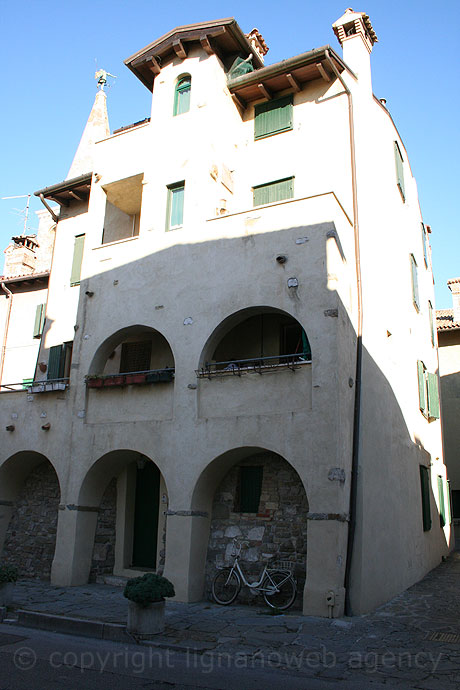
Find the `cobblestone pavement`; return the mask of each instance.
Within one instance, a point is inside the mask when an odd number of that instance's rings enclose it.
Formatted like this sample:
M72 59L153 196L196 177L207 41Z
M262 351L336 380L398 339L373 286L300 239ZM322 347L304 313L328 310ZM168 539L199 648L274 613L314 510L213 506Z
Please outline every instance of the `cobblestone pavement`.
M285 669L308 677L324 680L326 687L356 682L356 687L387 688L405 688L425 690L457 690L460 686L460 552L454 552L445 563L441 564L421 581L369 615L335 620L299 616L296 612L272 616L267 608L232 605L228 607L220 607L208 602L193 604L166 602L166 632L154 639L154 646L185 651L218 664L260 665ZM61 588L34 581L23 581L16 584L14 607L49 613L121 623L126 623L127 604L120 587L101 585Z

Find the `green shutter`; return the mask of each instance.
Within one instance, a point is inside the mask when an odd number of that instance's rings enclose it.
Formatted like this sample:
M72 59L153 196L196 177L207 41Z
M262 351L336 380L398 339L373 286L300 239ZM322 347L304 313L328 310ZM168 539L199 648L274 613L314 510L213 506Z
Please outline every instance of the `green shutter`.
M418 283L417 268L417 264L414 257L411 253L410 257L411 267L412 288L412 292L413 302L418 312L420 309L419 296Z
M417 360L418 377L419 399L420 409L422 413L426 416L428 416L427 402L426 389L425 368L423 362Z
M245 466L240 468L240 511L246 513L258 513L262 485L263 467L261 466L255 466L247 467Z
M400 191L403 201L405 201L405 190L404 179L403 160L401 152L398 144L395 140L394 144L394 148L396 171L397 185Z
M285 179L258 186L253 188L253 200L254 206L257 206L282 201L288 199L293 198L294 194L294 177L285 178Z
M427 374L428 394L428 411L429 417L435 419L439 419L440 415L439 393L438 384L438 378L437 374L433 374L428 372Z
M424 466L420 466L421 493L422 505L423 530L428 532L431 528L431 520L430 497L430 491L429 470Z
M425 226L423 222L421 224L422 235L422 239L424 256L424 261L427 268L428 266L428 262L427 241L427 235Z
M43 332L44 325L45 319L45 304L39 304L36 308L35 321L34 323L33 338L40 338Z
M444 527L446 523L445 505L444 494L443 479L440 475L437 478L438 489L439 505L439 509L440 523L441 527Z
M190 107L191 85L191 76L181 78L176 85L175 91L174 104L174 109L173 114L174 116L182 114L189 111Z
M446 502L447 506L447 516L448 524L450 525L452 521L452 496L451 491L450 480L446 479L447 498Z
M166 230L177 228L183 225L184 200L185 196L185 183L181 182L174 185L168 186Z
M434 323L433 316L433 312L432 305L430 301L428 301L428 313L430 329L431 341L433 346L435 346L435 341L436 343L435 336Z
M61 344L50 348L49 353L47 376L48 379L58 379L63 377L64 370L65 352L64 345Z
M85 235L80 235L75 237L73 257L71 273L70 282L70 286L75 286L80 284L81 268L83 256L83 252L85 237Z
M255 127L255 140L293 129L293 97L290 95L279 99L269 101L255 106L255 115L254 119Z

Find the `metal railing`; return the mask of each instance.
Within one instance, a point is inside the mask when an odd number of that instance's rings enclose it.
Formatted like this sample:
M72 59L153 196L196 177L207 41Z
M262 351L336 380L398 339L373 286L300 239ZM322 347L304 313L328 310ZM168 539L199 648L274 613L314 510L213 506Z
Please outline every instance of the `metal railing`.
M64 377L66 378L36 380L28 382L23 382L3 384L0 385L0 392L4 393L7 392L18 392L39 393L66 390L69 386L69 377Z
M195 372L198 378L209 378L229 376L239 376L250 373L255 373L262 374L271 371L290 369L294 371L306 364L311 364L311 355L295 353L253 358L207 363Z

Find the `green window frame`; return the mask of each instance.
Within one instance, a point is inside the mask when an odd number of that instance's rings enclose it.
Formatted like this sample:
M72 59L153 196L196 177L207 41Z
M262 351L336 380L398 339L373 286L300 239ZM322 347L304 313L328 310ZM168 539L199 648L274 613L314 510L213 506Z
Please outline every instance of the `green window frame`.
M404 167L403 165L404 161L398 142L394 140L394 149L395 161L396 175L397 185L401 195L403 202L405 202L406 198L405 190L404 177Z
M423 250L425 266L428 268L428 240L426 227L424 223L422 221L421 225L422 237Z
M85 239L85 235L83 234L81 235L75 236L74 245L72 264L70 282L70 286L75 286L80 285L81 271L83 256L83 252Z
M293 198L294 194L294 177L290 177L253 187L253 207L281 201L288 199Z
M47 379L51 380L56 379L60 379L64 377L65 355L65 345L63 344L50 347L49 353L47 375Z
M421 412L430 421L440 418L440 408L439 391L438 378L437 374L428 372L423 362L418 359L417 363L419 402Z
M185 188L185 181L181 181L167 187L167 202L166 225L166 231L168 231L180 228L183 224Z
M240 467L240 503L239 508L241 513L258 513L261 493L263 474L263 466L244 466Z
M421 493L422 511L422 517L423 531L428 532L431 528L432 523L431 520L430 493L430 469L420 464L419 468L420 470Z
M257 140L293 129L293 96L289 95L284 97L268 101L255 106L254 119L254 139Z
M190 110L191 86L191 75L185 75L178 80L175 87L173 116L175 116L186 113Z
M438 490L439 506L439 510L440 526L443 527L446 525L446 514L445 507L444 488L444 484L442 476L438 476L437 479Z
M45 304L38 304L36 307L35 319L34 324L33 334L33 338L41 338L44 329L45 319Z
M412 297L414 306L419 313L420 308L419 291L418 284L417 263L413 254L410 255L411 273Z
M432 305L430 300L428 300L428 315L429 321L430 331L432 346L434 347L436 343L436 338L434 324L433 314L433 310Z

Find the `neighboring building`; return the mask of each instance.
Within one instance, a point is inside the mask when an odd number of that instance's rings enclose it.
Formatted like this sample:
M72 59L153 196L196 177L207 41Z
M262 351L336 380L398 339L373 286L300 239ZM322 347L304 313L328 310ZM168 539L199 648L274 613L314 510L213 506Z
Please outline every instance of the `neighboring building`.
M460 278L455 278L448 281L448 286L452 293L453 309L436 310L439 354L439 369L441 384L441 395L445 462L447 467L452 499L452 509L457 539L460 535L457 529L460 524Z
M277 556L297 562L299 604L308 615L338 615L369 611L421 578L450 551L450 520L441 527L437 514L446 514L447 487L442 451L437 380L437 349L432 334L433 281L417 192L404 146L386 107L372 93L370 54L377 38L367 15L349 10L333 26L343 50L343 60L328 45L265 67L266 44L257 29L245 36L233 18L178 27L129 58L125 64L152 93L151 118L109 134L105 92L99 91L68 178L35 194L60 206L43 333L34 383L27 392L5 392L0 399L3 429L14 421L14 431L3 431L0 465L0 536L5 536L4 560L20 562L27 574L47 576L57 585L79 584L109 575L127 576L156 567L173 581L179 601L200 601L237 535L250 541L244 567L257 571L261 560Z

